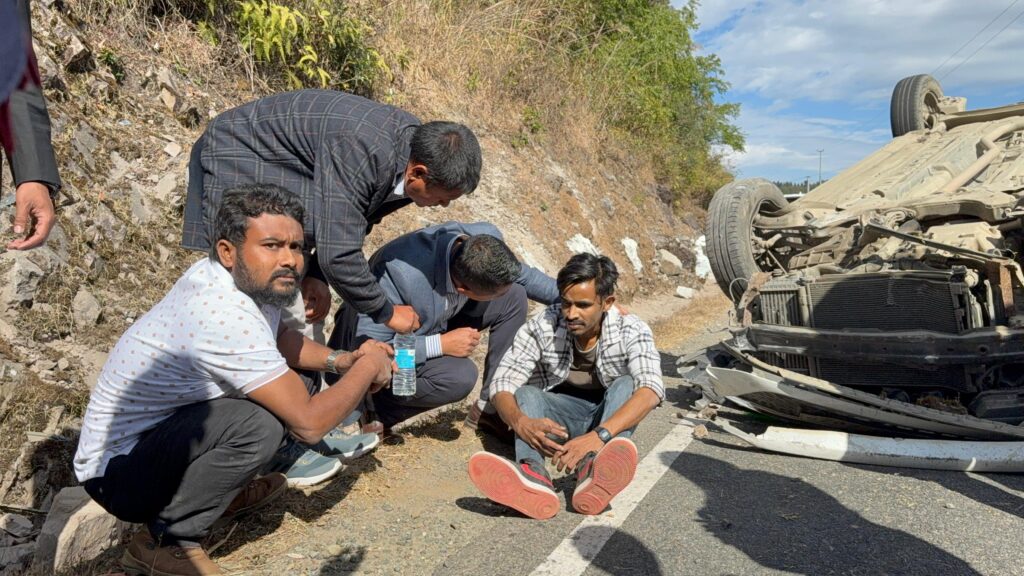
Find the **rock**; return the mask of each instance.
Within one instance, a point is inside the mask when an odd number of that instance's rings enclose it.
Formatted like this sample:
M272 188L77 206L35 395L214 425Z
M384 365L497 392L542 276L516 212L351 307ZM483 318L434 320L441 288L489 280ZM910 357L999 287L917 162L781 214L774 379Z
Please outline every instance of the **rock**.
M176 142L172 141L164 147L163 151L167 154L172 158L177 157L182 151L182 146Z
M161 90L159 98L168 109L173 112L177 111L179 104L179 98L175 93L165 88Z
M49 56L48 51L44 49L33 39L33 45L34 51L37 57L37 62L43 87L52 90L57 90L63 92L66 90L66 86L60 76L60 68L53 59Z
M30 305L37 295L39 284L44 274L43 269L32 260L29 252L9 251L0 255L0 271L2 271L3 285L0 289L0 309L10 309Z
M54 500L36 543L37 547L31 568L38 573L57 573L71 568L81 563L92 561L119 542L128 525L107 512L90 498L81 486L62 489Z
M86 327L95 325L100 317L102 309L100 303L91 293L84 289L80 289L73 299L72 308L73 317L76 325L79 327Z
M31 520L24 516L12 513L5 513L0 518L0 529L17 538L23 538L28 536L32 533L33 527Z
M91 280L98 278L103 271L106 263L104 259L95 252L90 250L83 257L83 263L88 273L87 278Z
M156 248L158 255L158 262L161 266L165 264L169 259L171 255L171 251L166 247L160 244L156 244Z
M67 45L63 54L63 65L65 70L71 73L83 73L94 69L95 65L91 50L78 35L74 33L70 33L67 38Z
M695 426L692 433L695 438L699 439L703 439L709 437L709 431L705 425L702 424Z
M609 198L605 197L601 201L602 206L610 217L615 215L615 208L613 202Z
M675 276L681 274L684 269L681 260L673 253L665 249L660 249L658 253L661 263L661 268L664 273L670 276Z
M70 366L70 362L67 358L63 357L57 361L56 366L58 370L62 371L67 370Z
M189 105L180 111L175 113L175 118L184 126L190 128L197 128L202 121L202 117L197 108L193 105Z
M643 265L638 253L638 244L634 239L626 237L621 240L624 247L627 257L632 265L636 274L641 274L643 269Z
M343 550L341 546L337 544L333 544L328 546L326 550L329 555L335 557L341 554Z
M145 197L147 196L140 185L133 183L131 187L132 191L130 198L130 208L134 222L137 224L148 224L153 218L153 211L150 206L150 201Z
M675 294L677 297L685 299L690 299L694 297L695 293L694 289L683 286L678 286L676 289Z
M178 186L177 177L174 173L168 173L159 180L154 189L154 196L158 199L167 202L171 200L172 193L174 193Z
M0 548L0 568L13 567L20 567L28 563L31 559L35 551L37 546L35 542L28 543L4 547Z
M575 254L584 253L590 253L596 255L600 255L600 252L596 246L587 238L577 233L566 242L566 247Z
M706 242L706 235L701 235L694 243L694 251L696 255L696 262L694 272L697 277L701 279L707 279L712 273L710 262L705 252Z
M94 132L88 124L81 122L78 127L72 140L72 145L79 154L86 165L92 170L95 165L94 153L99 144Z
M94 389L97 383L103 367L107 360L108 354L97 350L90 350L82 353L82 358L81 367L86 375L84 381L90 391Z

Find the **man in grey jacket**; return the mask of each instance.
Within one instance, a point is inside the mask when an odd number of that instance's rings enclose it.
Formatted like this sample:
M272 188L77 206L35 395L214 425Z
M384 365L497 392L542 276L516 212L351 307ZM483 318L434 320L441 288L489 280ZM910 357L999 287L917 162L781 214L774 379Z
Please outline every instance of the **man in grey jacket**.
M0 61L5 63L0 78L0 141L8 159L15 186L15 205L14 233L18 237L7 245L8 249L22 250L37 247L44 243L56 221L52 199L61 186L51 139L50 121L45 100L39 84L39 75L31 42L30 9L27 0L19 0L15 3L2 2L0 36ZM16 7L17 15L11 13Z
M374 395L374 407L385 428L428 409L464 399L473 389L478 377L476 365L469 357L480 342L480 330L489 329L489 343L484 369L484 385L477 406L487 412L494 412L488 405L488 384L498 364L526 319L528 298L549 305L560 298L554 280L538 270L520 263L504 242L498 229L489 223L468 223L448 222L409 233L391 241L376 252L370 260L371 272L392 304L412 306L422 321L416 334L417 390L412 397L394 396L388 388ZM340 310L330 345L352 350L368 338L388 342L394 337L395 331L346 305Z

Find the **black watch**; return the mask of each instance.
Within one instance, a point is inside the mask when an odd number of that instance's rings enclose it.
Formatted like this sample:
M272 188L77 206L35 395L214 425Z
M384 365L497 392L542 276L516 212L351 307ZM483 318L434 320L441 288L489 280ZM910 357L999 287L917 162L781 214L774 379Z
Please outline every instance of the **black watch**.
M599 426L594 430L603 443L608 443L612 438L612 436L608 430L601 426Z

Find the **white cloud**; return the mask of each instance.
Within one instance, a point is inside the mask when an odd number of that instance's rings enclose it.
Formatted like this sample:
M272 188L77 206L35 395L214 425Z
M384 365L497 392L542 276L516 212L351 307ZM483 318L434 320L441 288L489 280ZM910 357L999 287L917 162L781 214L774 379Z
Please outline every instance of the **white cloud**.
M1024 10L1024 2L1012 7L953 58L940 67L949 56L1008 6L1011 0L930 0L922 3L905 0L766 0L750 2L703 0L697 11L704 51L720 57L725 79L732 87L725 100L743 104L737 124L746 136L747 151L727 156L740 175L790 179L817 178L819 149L823 149L822 168L825 178L858 161L889 140L888 105L894 84L901 78L920 73L934 73L948 95L967 96L969 108L1024 100L1024 68L1017 63L1020 45L1024 44L1024 17L1000 31ZM967 56L971 60L953 70ZM986 40L989 44L972 55Z
M722 13L737 15L730 29L708 41L705 49L718 55L735 91L752 92L768 99L854 100L889 92L900 78L914 74L932 72L951 53L1006 8L1006 0L979 0L972 2L933 0L928 2L843 0L779 0L756 3L738 11L734 2L707 2L699 9L720 19ZM947 88L992 89L1024 84L1024 68L1016 64L1020 46L1024 39L1024 19L1009 27L975 56L946 79ZM1015 6L938 72L947 72L1010 21L1024 6Z

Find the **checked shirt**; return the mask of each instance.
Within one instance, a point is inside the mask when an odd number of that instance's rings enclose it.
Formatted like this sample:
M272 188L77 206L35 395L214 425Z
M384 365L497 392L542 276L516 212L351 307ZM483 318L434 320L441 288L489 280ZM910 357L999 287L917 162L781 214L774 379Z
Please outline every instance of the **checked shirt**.
M490 384L490 398L502 391L513 393L522 385L533 385L548 391L566 380L572 363L573 345L559 304L553 304L540 312L523 325L517 333L512 346L502 359ZM597 374L602 385L607 388L620 376L632 376L635 390L645 386L655 392L659 399L664 399L665 392L662 378L659 353L656 349L650 328L637 316L620 314L613 306L605 314L598 343Z

